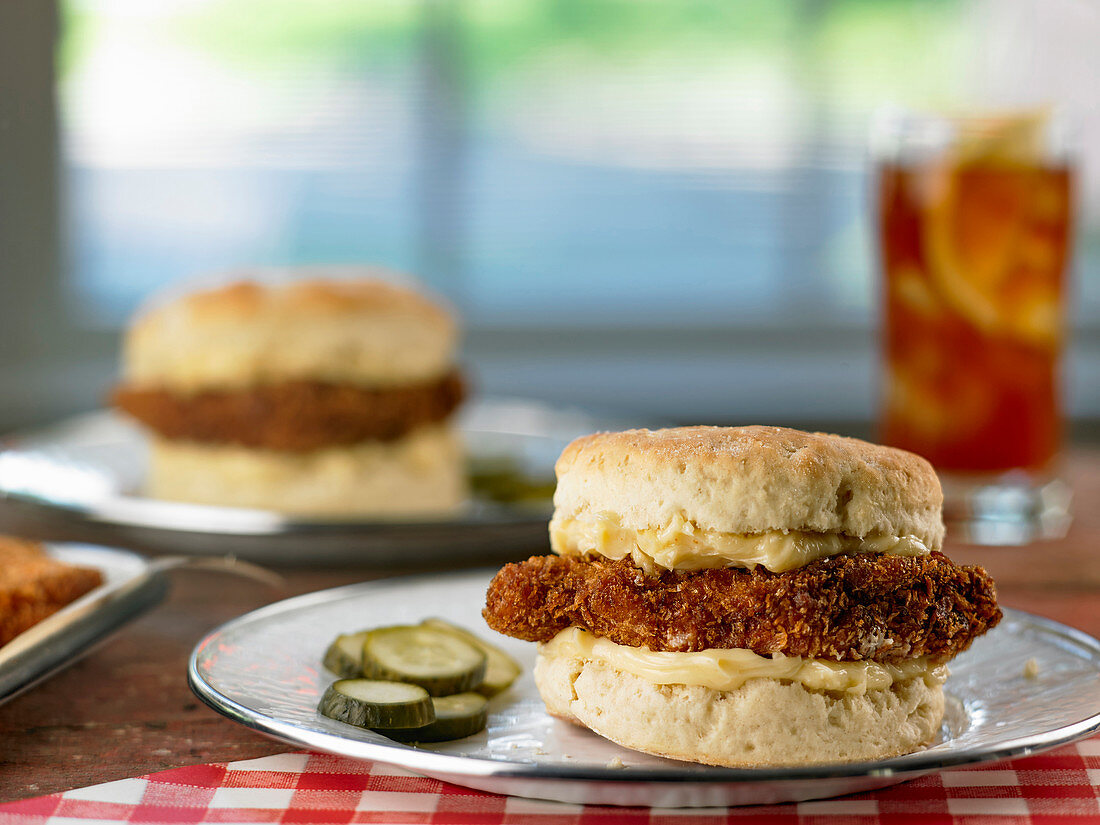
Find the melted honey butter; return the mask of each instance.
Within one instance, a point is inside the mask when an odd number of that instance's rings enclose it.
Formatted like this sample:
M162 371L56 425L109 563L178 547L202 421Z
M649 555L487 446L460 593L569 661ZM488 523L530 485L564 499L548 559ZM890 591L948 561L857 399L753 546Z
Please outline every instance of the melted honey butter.
M842 692L861 695L868 691L888 688L895 682L921 677L930 685L942 685L948 674L946 666L933 663L927 656L894 664L884 664L870 661L840 662L778 655L768 658L746 649L713 649L697 652L662 652L619 645L574 626L560 632L551 641L539 646L544 655L575 658L596 662L642 678L654 684L701 686L721 691L735 690L751 678L769 678L796 682L811 690Z
M650 573L661 569L686 571L730 567L754 568L757 564L778 573L796 569L818 559L843 553L880 553L911 556L928 555L930 549L916 536L871 536L859 538L838 534L780 531L746 535L701 529L679 515L665 527L637 530L622 527L613 516L600 516L593 522L555 517L549 524L551 545L555 553L563 555L597 555L614 560L630 557L638 567Z

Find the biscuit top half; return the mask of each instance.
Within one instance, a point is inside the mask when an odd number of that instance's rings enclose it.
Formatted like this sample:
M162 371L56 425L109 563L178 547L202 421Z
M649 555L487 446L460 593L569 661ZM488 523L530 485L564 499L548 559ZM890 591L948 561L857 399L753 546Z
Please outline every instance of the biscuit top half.
M912 453L845 437L770 426L696 427L599 433L578 438L565 449L556 465L558 482L550 537L557 552L594 552L617 557L648 549L664 566L682 568L762 563L772 569L790 569L814 557L858 550L921 554L943 546L942 488L929 462ZM774 549L755 557L745 549L744 538L770 537L788 544L791 534L816 542L816 550L777 562ZM628 550L608 552L625 543Z
M376 270L364 270L362 277L343 279L317 278L270 284L245 279L221 287L192 293L163 304L139 316L128 331L124 345L124 380L129 386L191 392L213 389L238 389L295 379L373 387L427 382L445 375L453 366L457 332L453 317L442 305L422 293L375 276Z

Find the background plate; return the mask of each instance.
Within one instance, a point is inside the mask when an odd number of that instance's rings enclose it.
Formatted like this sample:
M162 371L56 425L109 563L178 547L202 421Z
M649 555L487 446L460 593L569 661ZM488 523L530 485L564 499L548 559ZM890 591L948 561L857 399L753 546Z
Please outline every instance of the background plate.
M947 684L948 710L939 739L924 751L874 763L749 770L711 767L653 757L624 749L585 730L547 716L531 678L536 646L493 634L480 617L490 571L373 582L325 591L280 602L228 623L203 640L192 655L188 678L202 700L233 720L298 746L397 765L424 775L491 792L578 803L667 806L742 805L804 800L874 789L946 767L996 760L1046 750L1100 729L1100 642L1069 627L1009 609L1003 622L950 664L952 675ZM321 668L321 655L336 634L384 624L420 621L430 615L441 616L494 639L525 666L524 673L511 690L491 701L489 726L483 733L454 742L415 747L321 717L314 708L332 676ZM1040 669L1037 678L1024 677L1024 663L1034 657Z
M507 501L484 492L470 500L457 516L436 520L398 521L370 520L310 520L287 517L271 511L197 505L151 499L140 494L148 458L145 438L135 426L110 412L91 413L41 431L10 437L0 444L0 530L44 540L84 541L149 551L221 556L227 554L269 563L328 563L361 562L392 564L515 557L546 548L554 462L567 442L584 433L620 426L574 411L554 410L530 401L482 398L465 406L459 420L479 490L500 492L502 475L506 491L527 491L527 501Z

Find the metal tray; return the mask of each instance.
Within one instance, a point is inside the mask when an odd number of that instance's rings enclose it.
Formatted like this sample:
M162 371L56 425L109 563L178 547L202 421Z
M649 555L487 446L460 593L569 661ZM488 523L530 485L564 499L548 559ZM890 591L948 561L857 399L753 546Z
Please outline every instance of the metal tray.
M387 580L324 591L279 602L228 623L207 636L193 652L189 667L189 684L204 702L237 722L297 746L389 764L460 785L497 793L576 803L684 807L761 804L812 799L870 790L950 767L994 761L1040 752L1100 730L1100 642L1078 631L1019 611L1008 610L1002 623L952 662L947 686L948 710L938 740L922 751L878 762L763 769L718 768L653 757L620 747L586 730L548 717L531 678L536 646L495 635L485 627L479 613L491 572L474 572ZM491 701L489 727L480 734L450 743L411 746L319 716L315 708L323 690L334 677L321 668L321 654L336 634L384 624L418 621L435 614L492 637L526 666L513 688ZM1025 677L1024 663L1033 657L1039 665L1038 677Z
M0 648L0 703L7 701L75 661L116 630L160 602L169 588L162 565L151 564L138 554L112 548L81 545L54 545L47 548L49 554L67 563L99 569L103 575L103 584L27 630Z
M199 505L151 499L141 494L147 459L146 439L137 428L113 413L97 411L36 432L9 437L0 443L0 531L47 540L83 541L148 551L220 556L230 554L267 563L352 563L393 564L486 561L546 549L546 525L552 508L547 494L525 501L502 501L485 494L475 495L457 516L433 520L312 520L290 517L271 511ZM554 461L568 442L579 435L614 426L581 412L550 409L533 401L483 399L468 405L458 420L475 471L504 467L524 487L552 489Z

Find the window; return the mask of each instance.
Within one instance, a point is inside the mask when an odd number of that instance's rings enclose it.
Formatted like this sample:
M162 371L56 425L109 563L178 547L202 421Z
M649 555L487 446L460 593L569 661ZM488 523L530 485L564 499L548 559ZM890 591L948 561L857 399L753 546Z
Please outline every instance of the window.
M372 261L413 272L451 299L467 319L470 353L485 389L689 419L866 418L873 412L874 305L865 154L868 115L886 101L941 105L1058 99L1082 113L1100 91L1095 42L1100 26L1093 11L1078 4L928 2L652 0L422 0L361 2L274 0L68 0L62 7L59 73L70 268L65 291L82 324L115 330L147 293L178 279L244 265ZM1081 325L1077 381L1076 407L1099 413L1100 343L1098 164L1085 188L1076 309Z

